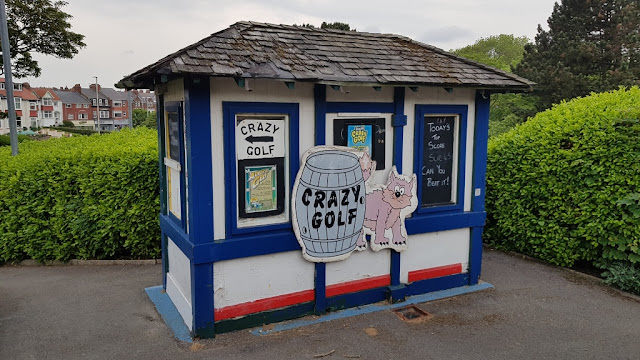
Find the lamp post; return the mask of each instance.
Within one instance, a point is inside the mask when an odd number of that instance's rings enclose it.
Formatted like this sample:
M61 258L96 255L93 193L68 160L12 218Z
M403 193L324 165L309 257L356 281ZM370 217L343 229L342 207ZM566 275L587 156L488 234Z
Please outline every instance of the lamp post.
M5 0L0 0L0 39L2 47L2 55L4 68L8 110L10 133L10 139L12 156L16 156L18 152L17 125L15 106L15 99L13 93L13 85L11 67L10 47L9 42Z
M99 97L98 80L97 76L94 76L95 80L96 100L96 105L97 123L98 131L99 135L101 133L100 120L100 114Z

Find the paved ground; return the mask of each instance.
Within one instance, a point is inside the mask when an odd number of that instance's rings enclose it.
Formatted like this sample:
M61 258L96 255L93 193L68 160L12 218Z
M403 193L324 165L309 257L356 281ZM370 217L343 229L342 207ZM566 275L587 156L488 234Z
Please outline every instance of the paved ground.
M496 288L453 298L418 305L434 317L421 323L407 323L388 311L348 318L265 336L254 336L245 331L221 335L214 339L187 344L176 341L146 296L143 288L159 284L161 279L159 265L134 266L0 267L0 359L310 359L333 352L322 359L640 359L640 302L611 290L591 278L498 252L485 251L482 279L493 284Z

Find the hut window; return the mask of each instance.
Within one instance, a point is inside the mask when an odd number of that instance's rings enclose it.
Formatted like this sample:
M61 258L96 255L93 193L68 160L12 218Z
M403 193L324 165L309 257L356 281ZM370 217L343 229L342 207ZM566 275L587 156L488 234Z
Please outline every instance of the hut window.
M298 126L298 104L225 102L223 105L225 117L225 147L227 151L225 157L225 167L227 216L232 217L226 222L231 235L236 235L267 230L291 227L289 210L292 179L298 170L299 157Z
M466 130L467 106L459 105L416 105L415 162L414 170L418 177L418 194L419 204L418 213L438 211L461 210L463 204L466 137Z
M164 163L166 168L167 202L167 207L170 217L184 227L185 223L183 215L186 207L183 201L186 201L184 181L184 137L183 130L184 128L181 103L167 103L165 107L165 154Z

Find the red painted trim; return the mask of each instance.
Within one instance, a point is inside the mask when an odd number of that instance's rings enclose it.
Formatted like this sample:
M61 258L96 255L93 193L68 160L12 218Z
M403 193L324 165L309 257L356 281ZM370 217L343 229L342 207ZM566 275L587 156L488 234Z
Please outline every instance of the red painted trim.
M251 302L239 304L217 309L214 312L214 317L215 321L223 320L260 312L313 301L315 298L315 294L314 290L306 290L304 291L258 300Z
M343 283L338 284L330 285L326 287L326 297L330 297L365 290L391 285L391 275L383 275L381 276L373 277L359 280L351 281Z
M462 263L447 265L443 266L420 270L412 271L408 273L408 281L411 282L435 278L452 275L458 274L462 273Z

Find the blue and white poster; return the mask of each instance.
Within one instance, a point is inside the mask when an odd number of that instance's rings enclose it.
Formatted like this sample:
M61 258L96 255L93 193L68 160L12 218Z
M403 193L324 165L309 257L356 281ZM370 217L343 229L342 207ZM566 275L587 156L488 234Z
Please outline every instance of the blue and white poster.
M347 130L348 134L347 139L347 147L355 149L358 151L366 152L372 158L372 146L373 130L372 125L347 125Z

